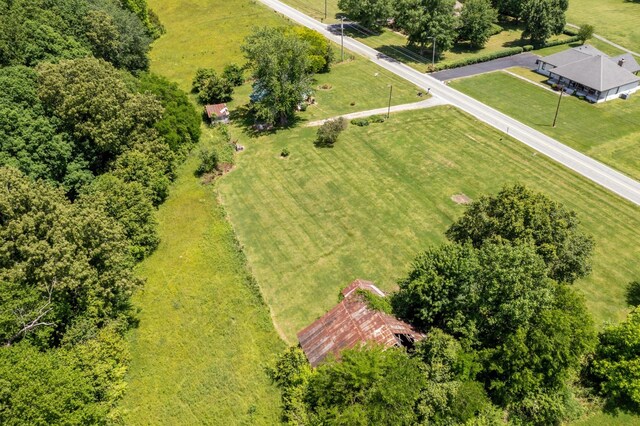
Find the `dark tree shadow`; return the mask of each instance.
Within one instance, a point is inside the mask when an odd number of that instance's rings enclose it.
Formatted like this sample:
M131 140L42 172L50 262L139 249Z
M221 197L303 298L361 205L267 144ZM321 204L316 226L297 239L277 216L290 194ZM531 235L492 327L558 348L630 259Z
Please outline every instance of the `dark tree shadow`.
M251 109L248 104L246 104L235 108L231 113L230 111L230 120L239 125L243 132L243 133L252 138L255 138L264 135L271 135L276 133L281 130L287 130L298 126L307 120L296 115L285 124L283 125L267 125L259 123L256 119Z
M626 292L626 300L629 305L635 307L640 305L640 281L633 281L628 284Z

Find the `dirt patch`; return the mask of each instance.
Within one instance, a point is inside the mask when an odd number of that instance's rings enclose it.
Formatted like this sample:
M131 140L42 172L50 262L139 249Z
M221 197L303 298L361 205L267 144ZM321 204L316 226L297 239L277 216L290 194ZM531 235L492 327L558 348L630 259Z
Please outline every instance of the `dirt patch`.
M221 176L233 170L234 165L230 163L221 163L214 172L206 173L201 176L201 183L204 185L208 185L212 183L216 177Z
M326 83L319 86L318 87L319 90L331 90L333 85Z
M452 202L453 200L456 204L460 204L465 205L472 203L472 199L466 195L462 193L458 194L455 194L451 196Z

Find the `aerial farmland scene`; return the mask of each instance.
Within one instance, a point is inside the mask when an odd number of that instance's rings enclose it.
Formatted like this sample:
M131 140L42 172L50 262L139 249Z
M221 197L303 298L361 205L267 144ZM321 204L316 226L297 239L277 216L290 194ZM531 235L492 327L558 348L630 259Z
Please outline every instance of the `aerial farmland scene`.
M640 0L0 0L0 425L82 425L605 426L640 425Z

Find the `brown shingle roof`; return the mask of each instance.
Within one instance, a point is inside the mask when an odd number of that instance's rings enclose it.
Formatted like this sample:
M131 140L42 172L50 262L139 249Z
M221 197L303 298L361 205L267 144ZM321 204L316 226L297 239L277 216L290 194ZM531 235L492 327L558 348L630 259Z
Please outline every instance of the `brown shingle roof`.
M322 317L298 333L298 340L310 363L314 368L318 365L330 354L338 356L341 351L366 342L374 342L387 347L398 346L402 343L397 335L405 335L409 340L416 341L425 337L408 324L401 321L392 316L382 312L369 309L362 296L355 290L364 289L378 295L385 295L373 283L362 280L356 280L342 291L344 298L341 302Z

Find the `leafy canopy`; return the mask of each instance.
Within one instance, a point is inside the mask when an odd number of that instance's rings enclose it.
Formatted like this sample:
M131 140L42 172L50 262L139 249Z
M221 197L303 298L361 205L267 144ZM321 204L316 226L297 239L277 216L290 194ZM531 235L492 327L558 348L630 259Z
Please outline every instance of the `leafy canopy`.
M260 28L246 38L242 48L247 58L255 80L251 97L256 118L268 123L274 123L278 122L283 125L289 122L294 116L298 106L311 92L310 56L311 52L309 43L282 28Z
M480 247L487 242L502 240L518 243L532 244L547 266L549 276L557 281L571 283L588 275L591 270L590 260L593 247L593 239L578 229L580 223L576 213L567 209L543 194L535 192L521 185L517 184L512 186L505 186L496 196L484 196L469 205L463 216L450 226L445 235L452 241L462 243L468 241L475 247Z
M451 49L457 37L457 20L454 12L455 0L400 0L396 6L396 24L407 34L409 44L423 47L428 44L433 42L433 37L435 37L435 46L436 52L443 52Z

